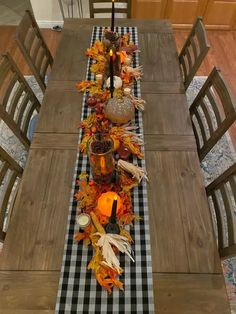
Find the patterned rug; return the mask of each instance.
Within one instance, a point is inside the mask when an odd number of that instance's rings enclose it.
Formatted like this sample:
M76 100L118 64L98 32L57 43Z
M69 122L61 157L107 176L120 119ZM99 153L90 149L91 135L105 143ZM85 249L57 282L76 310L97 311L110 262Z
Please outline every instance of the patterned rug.
M233 164L236 160L236 153L232 142L229 134L227 133L222 138L215 146L207 155L202 162L201 165L206 185L212 181ZM228 296L231 307L231 313L236 314L236 257L222 261L222 265ZM194 78L186 93L188 104L190 106L195 97L201 88L207 77L198 77L200 76Z
M236 161L236 154L231 140L229 134L226 134L216 145L203 161L201 165L206 184L210 183L214 179ZM14 158L24 167L27 156L27 152L21 143L16 139L14 135L1 120L0 122L0 143L9 153ZM223 271L224 273L228 296L231 304L232 313L236 314L236 258L231 258L222 262ZM206 79L206 77L195 77L192 82L187 91L187 99L189 107ZM33 76L25 76L26 79L36 95L41 103L44 96L43 95L38 85ZM1 250L1 243L0 245L0 252Z

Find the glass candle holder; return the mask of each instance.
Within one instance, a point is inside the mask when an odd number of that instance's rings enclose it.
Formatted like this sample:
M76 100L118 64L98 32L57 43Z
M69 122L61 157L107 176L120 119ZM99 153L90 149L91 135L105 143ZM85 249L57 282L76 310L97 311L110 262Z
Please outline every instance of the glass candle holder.
M88 150L91 169L92 174L94 181L95 181L100 184L101 183L109 183L111 182L115 166L114 160L113 157L113 142L111 138L107 135L98 135L100 136L95 136L89 144Z

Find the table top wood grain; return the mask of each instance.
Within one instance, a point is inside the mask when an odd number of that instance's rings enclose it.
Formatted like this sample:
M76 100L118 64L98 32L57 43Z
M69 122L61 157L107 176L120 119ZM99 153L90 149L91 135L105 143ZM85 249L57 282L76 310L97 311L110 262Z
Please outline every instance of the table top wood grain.
M117 19L117 26L137 26L139 36L140 62L144 67L144 77L141 86L142 97L148 102L143 116L145 137L146 163L150 178L148 189L152 257L154 280L154 290L157 313L177 313L174 309L179 308L181 313L212 313L217 314L230 313L208 205L194 138L179 68L175 43L170 22L166 20L135 20ZM26 313L30 309L31 313L51 313L57 290L57 286L62 259L73 173L78 145L78 125L81 113L82 96L75 88L75 83L85 78L87 62L84 52L89 45L93 26L100 25L109 26L110 19L66 19L47 90L43 102L36 131L32 142L12 218L0 262L0 312L7 313ZM20 298L20 284L23 293L30 290L32 295L40 297L35 302ZM13 277L19 284L14 287L11 283ZM44 287L45 279L49 283Z

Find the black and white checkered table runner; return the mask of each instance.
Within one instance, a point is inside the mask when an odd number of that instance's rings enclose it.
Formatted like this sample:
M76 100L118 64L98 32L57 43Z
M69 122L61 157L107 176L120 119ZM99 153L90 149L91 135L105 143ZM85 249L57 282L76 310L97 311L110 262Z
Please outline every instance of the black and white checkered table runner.
M73 182L69 212L63 260L56 307L56 313L145 313L154 313L152 274L151 256L147 194L146 182L143 181L138 187L134 188L133 195L133 205L134 213L143 219L134 223L134 227L130 227L130 233L134 241L133 248L135 259L135 264L127 256L120 254L119 258L121 266L125 272L120 276L120 280L124 282L124 292L114 288L112 294L110 294L96 282L95 275L91 270L87 270L87 266L93 255L93 249L91 246L87 247L82 241L78 244L73 238L77 228L75 221L77 204L74 198L77 188L75 184L76 179L81 172L90 172L89 162L87 156L78 152ZM116 31L121 35L129 32L131 41L138 45L137 27L116 27ZM94 27L92 36L91 45L98 39L102 39L104 27ZM135 114L134 123L139 126L138 132L143 135L143 130L142 113L136 110ZM90 112L90 110L85 103L85 99L86 95L84 95L82 110L82 120L86 118ZM93 60L89 59L87 70L87 80L95 80L94 74L89 71ZM140 86L140 82L134 83L134 95L141 97ZM133 157L133 162L141 167L145 167L145 161ZM134 53L133 63L133 67L139 66L139 58L138 53ZM79 137L79 144L82 137L82 131Z

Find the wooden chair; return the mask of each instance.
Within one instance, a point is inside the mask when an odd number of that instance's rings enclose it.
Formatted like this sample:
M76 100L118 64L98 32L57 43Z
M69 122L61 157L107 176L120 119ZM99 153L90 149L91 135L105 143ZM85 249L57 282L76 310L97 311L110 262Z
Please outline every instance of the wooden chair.
M16 195L18 188L19 180L23 174L23 170L15 160L0 146L0 162L1 160L0 169L0 205L1 203L0 210L0 241L3 242L5 238L7 226L6 228L4 225L6 214L8 213L6 226L7 224L8 226Z
M40 108L40 104L38 100L29 86L24 77L9 54L8 53L0 56L0 117L12 131L27 149L28 149L30 145L29 134L28 132L31 124L35 119L31 119L34 113L39 112Z
M226 258L236 254L236 189L236 164L234 164L210 184L206 188L206 192L209 199L210 204L214 211L217 225L218 241L218 245L219 253L222 258Z
M197 17L197 18L187 39L179 55L179 61L181 70L183 77L184 86L186 91L193 78L200 66L208 51L210 47L207 37L205 29L201 17Z
M236 113L235 102L226 83L218 69L214 68L196 97L190 107L190 114L197 145L200 160L201 162L206 155L235 121L236 119Z
M89 0L90 10L90 18L94 18L96 14L112 13L111 4L111 0ZM126 14L127 19L128 18L131 18L131 0L116 0L115 2L115 13L121 13ZM116 5L118 3L122 3L126 5L126 7L124 8L118 8ZM108 4L108 3L110 4L106 7L99 7L96 5L104 4Z
M44 93L46 88L45 79L48 67L52 67L53 63L53 59L51 54L40 32L39 28L35 19L33 15L30 11L26 11L26 12L17 29L16 34L16 41L29 66L33 73L39 85Z

